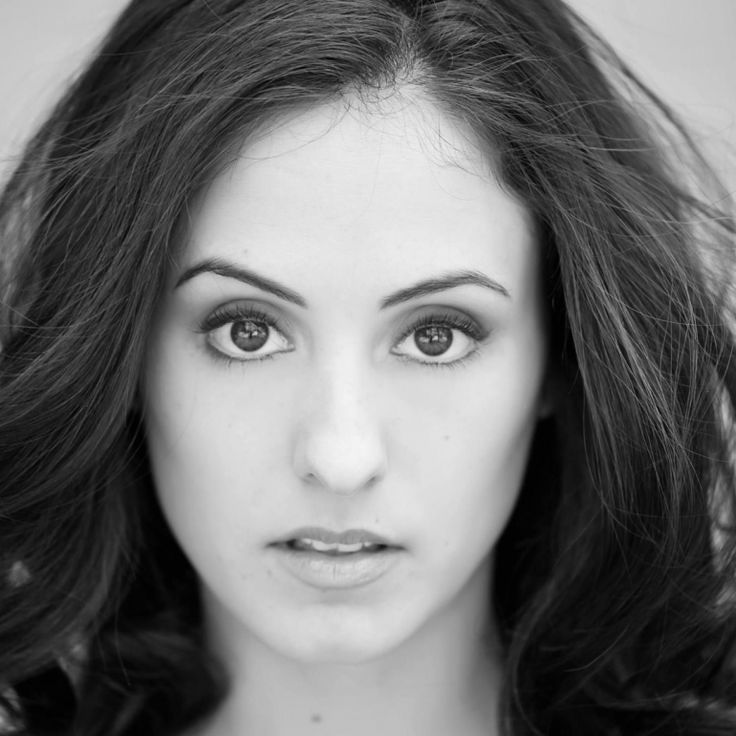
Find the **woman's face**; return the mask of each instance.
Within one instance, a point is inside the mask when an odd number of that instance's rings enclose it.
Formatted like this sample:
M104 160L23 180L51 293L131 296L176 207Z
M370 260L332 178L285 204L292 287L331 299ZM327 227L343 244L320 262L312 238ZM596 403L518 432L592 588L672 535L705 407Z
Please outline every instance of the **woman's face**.
M191 233L152 330L144 378L145 422L154 479L166 519L201 578L209 620L300 661L360 661L387 653L425 627L487 599L492 552L517 498L534 429L541 411L546 348L539 251L528 211L497 184L466 132L426 100L404 101L372 111L329 106L301 113L247 146L202 198L192 216Z

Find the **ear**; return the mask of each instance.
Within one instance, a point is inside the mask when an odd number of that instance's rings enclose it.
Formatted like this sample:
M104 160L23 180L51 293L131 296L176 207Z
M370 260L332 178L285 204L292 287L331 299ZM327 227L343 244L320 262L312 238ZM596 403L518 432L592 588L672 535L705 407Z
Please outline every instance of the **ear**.
M539 419L544 419L548 418L555 413L560 404L563 393L563 384L559 369L555 366L550 364L547 368L545 377L540 392L537 415Z

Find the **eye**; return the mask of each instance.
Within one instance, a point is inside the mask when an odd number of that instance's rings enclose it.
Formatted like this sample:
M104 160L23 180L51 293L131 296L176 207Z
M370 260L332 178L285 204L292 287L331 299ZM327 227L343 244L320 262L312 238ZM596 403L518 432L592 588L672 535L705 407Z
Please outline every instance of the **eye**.
M222 306L208 316L199 329L205 333L208 346L220 357L241 362L257 361L270 358L279 353L292 351L293 347L289 340L284 334L276 318L249 305L236 304Z
M412 323L404 332L394 348L391 352L406 359L413 360L421 364L436 366L459 364L477 351L478 343L489 334L473 320L467 316L454 313L443 313L441 314L429 314Z

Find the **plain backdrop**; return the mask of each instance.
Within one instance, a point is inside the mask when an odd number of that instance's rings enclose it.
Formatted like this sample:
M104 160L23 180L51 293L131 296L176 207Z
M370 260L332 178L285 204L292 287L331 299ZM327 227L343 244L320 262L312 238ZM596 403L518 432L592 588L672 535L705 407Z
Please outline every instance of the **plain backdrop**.
M680 113L732 191L736 189L736 0L569 0L571 4L595 27L634 68L645 81ZM109 24L125 4L125 0L0 0L0 99L2 103L0 118L0 181L6 178L26 139L41 120L66 81L78 70Z

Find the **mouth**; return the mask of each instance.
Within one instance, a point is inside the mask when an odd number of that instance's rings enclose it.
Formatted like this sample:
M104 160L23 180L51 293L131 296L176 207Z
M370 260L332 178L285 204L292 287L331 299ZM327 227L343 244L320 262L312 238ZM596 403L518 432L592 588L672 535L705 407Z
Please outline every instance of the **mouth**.
M310 586L325 589L361 587L386 575L404 555L397 554L405 549L376 534L363 529L353 529L342 532L336 532L321 528L311 527L294 530L269 546L277 552L282 563L298 580Z
M343 544L337 543L329 544L310 538L296 538L275 546L283 546L290 550L298 552L314 552L336 557L364 553L376 553L386 550L390 547L384 544L368 543Z
M272 546L280 547L297 552L314 552L334 556L351 555L363 553L377 553L392 549L401 549L398 545L393 544L387 539L379 535L364 529L350 529L340 532L334 531L320 527L303 527L292 531L276 542Z

